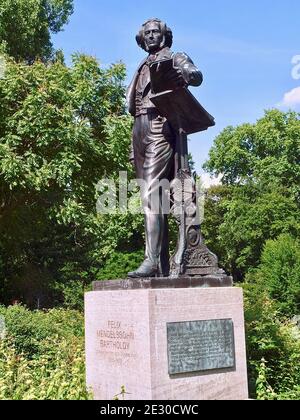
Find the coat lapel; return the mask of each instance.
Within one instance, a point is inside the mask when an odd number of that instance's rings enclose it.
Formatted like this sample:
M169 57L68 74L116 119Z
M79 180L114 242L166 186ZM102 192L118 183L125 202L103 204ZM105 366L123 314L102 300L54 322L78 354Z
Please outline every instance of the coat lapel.
M127 100L128 109L131 115L135 116L135 95L136 87L139 75L142 68L147 61L148 57L146 57L140 64L134 76L132 81L129 86L127 90L126 98ZM166 47L161 50L157 55L157 61L159 60L171 58L173 54L172 53L170 49L171 48Z
M147 56L140 64L137 71L135 73L132 81L128 87L126 97L127 101L128 109L131 115L135 116L135 92L138 79L141 70L148 58Z

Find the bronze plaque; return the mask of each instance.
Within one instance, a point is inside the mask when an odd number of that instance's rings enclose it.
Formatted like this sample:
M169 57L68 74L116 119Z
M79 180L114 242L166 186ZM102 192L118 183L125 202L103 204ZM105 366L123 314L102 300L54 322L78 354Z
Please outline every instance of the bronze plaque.
M234 328L232 319L225 319L223 320L214 320L172 323L167 324L168 357L169 363L169 375L199 372L221 369L235 368Z

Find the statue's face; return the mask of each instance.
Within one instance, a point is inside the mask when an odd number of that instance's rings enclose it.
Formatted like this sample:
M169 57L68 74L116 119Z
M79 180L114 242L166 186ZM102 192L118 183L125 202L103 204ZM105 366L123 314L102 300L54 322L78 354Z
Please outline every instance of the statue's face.
M144 41L148 51L151 53L155 53L156 52L160 49L162 41L163 41L163 36L159 23L155 22L150 22L145 26L144 31Z

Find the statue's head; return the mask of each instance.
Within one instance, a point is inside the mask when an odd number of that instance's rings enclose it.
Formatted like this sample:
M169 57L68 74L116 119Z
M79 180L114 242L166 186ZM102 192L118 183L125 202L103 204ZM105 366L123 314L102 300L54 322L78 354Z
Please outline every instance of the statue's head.
M165 23L158 19L150 19L145 22L136 37L136 41L141 48L150 53L155 53L165 47L171 47L173 42L173 35L171 29L167 27L166 23Z

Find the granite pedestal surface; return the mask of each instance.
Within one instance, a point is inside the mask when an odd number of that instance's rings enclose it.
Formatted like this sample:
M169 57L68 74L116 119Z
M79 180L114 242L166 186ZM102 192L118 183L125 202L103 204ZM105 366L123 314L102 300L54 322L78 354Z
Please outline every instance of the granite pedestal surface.
M98 282L94 283L94 291L85 294L86 367L88 388L93 392L95 400L114 400L124 386L126 394L118 398L128 400L247 400L248 396L243 301L242 289L232 287L231 277L222 278L213 277L204 279L185 278L176 281L171 279L151 279Z

